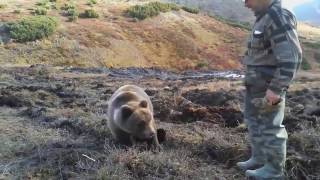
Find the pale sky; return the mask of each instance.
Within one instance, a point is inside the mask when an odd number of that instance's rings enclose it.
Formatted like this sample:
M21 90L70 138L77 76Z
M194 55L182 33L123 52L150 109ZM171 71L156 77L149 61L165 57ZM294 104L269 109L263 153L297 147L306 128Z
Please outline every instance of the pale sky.
M282 0L283 6L289 9L290 9L296 6L297 5L312 1L313 0Z

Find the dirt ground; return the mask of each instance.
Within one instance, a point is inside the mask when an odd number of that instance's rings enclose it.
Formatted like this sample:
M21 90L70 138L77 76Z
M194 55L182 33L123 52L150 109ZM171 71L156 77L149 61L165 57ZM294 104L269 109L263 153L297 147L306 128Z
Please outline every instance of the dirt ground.
M140 69L134 68L124 69L89 68L85 69L75 68L57 68L36 65L29 67L0 67L0 179L184 179L215 179L220 180L245 179L244 174L235 168L235 162L248 158L249 152L247 141L247 131L243 123L242 111L243 89L240 79L229 79L210 76L209 72L190 76L190 71L180 75L155 69ZM307 77L300 76L288 94L285 123L289 132L289 142L287 166L287 178L291 180L320 180L320 133L319 129L320 101L319 76ZM146 150L144 144L133 147L122 147L113 140L110 133L106 127L107 100L118 87L126 84L135 84L143 87L151 98L155 109L155 117L159 128L165 129L167 133L167 140L163 143L163 152L157 153Z

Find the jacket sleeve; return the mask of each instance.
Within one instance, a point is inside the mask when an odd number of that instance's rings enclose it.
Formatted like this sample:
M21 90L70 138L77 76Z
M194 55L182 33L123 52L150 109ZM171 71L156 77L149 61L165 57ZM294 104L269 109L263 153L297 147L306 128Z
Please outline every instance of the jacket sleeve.
M274 9L270 9L268 13L271 23L267 27L267 35L269 40L271 44L272 51L276 59L276 63L277 69L271 82L269 85L269 89L275 93L280 94L287 89L294 78L297 71L300 66L302 54L301 49L296 30L297 26L295 17L291 14L288 14L288 16L283 15L283 13L291 13L288 11L281 11Z

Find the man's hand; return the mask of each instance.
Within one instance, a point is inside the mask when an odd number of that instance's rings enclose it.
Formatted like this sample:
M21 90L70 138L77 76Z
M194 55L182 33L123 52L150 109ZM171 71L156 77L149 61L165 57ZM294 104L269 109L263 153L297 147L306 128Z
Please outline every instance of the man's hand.
M266 93L265 98L266 99L269 106L272 106L277 104L281 102L281 98L280 96L276 94L272 91L268 89Z

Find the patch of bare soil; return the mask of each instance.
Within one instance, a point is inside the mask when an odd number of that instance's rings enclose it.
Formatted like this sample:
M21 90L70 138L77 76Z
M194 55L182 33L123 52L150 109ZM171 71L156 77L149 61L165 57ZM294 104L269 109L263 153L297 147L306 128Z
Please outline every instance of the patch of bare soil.
M47 66L37 65L23 68L13 67L0 69L0 144L0 179L24 178L53 179L68 179L72 178L93 179L244 179L244 173L235 168L235 162L248 158L250 152L247 143L246 130L242 124L243 120L242 111L243 92L237 80L233 80L235 85L224 89L212 88L205 88L213 85L231 81L210 76L189 76L193 73L177 74L156 69L139 69L135 68L123 69L90 68L86 69L76 68L59 69ZM113 140L106 126L106 112L108 99L117 88L126 84L135 84L145 88L154 105L156 120L159 128L165 129L167 135L163 151L159 153L155 153L146 149L144 144L133 147L123 147ZM316 87L293 91L288 93L287 112L285 123L290 133L287 169L287 177L294 180L309 179L320 179L320 147L319 114L320 92Z

